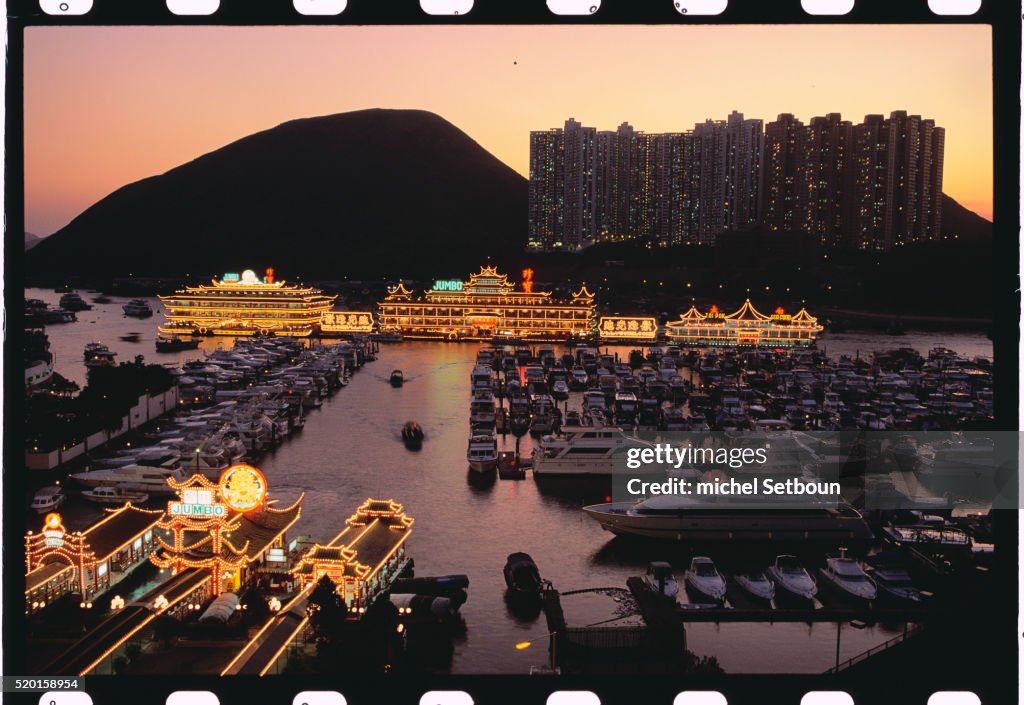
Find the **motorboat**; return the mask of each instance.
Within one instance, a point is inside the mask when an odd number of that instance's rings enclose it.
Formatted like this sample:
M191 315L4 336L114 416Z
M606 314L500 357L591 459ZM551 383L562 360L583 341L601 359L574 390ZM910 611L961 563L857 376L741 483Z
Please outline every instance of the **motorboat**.
M130 502L136 504L141 504L149 501L149 495L145 492L127 490L121 487L109 486L99 486L94 488L82 491L81 495L85 499L95 503L120 505Z
M130 317L141 318L147 318L152 316L154 312L149 303L144 299L135 298L131 300L122 306L125 315Z
M476 365L471 373L471 391L482 390L493 391L493 370L490 366L484 365Z
M198 348L200 344L200 340L196 339L186 339L173 335L167 336L161 335L156 338L156 352L176 352L186 350L193 350Z
M520 437L526 434L529 430L531 421L529 413L524 411L511 411L509 417L509 427L513 435Z
M493 394L489 389L479 388L473 391L473 397L470 403L470 423L473 428L493 428L496 421L496 414Z
M626 434L621 428L610 426L586 425L588 426L563 427L561 433L543 435L536 444L533 454L534 476L612 476L617 465L621 468L625 468L625 454L632 448L653 448L650 443ZM659 472L660 468L650 465L635 472L642 473Z
M508 555L503 571L504 578L509 591L514 594L524 596L538 596L544 587L544 582L534 561L529 554L521 552L515 552Z
M183 483L187 478L186 470L134 465L76 473L69 475L75 482L87 488L96 488L102 486L115 487L134 492L142 492L152 496L174 496L178 493L167 483L169 477Z
M734 576L735 581L740 587L751 595L759 599L770 602L775 598L775 585L762 570L752 570L736 573Z
M514 450L500 451L498 457L498 473L500 478L505 479L522 479L525 475L525 468L520 462Z
M841 547L839 555L831 555L826 558L826 567L819 569L820 576L830 584L849 596L860 600L871 601L877 597L877 590L875 584L870 580L858 561L846 556L846 550Z
M60 486L55 485L53 486L45 487L38 491L34 496L30 506L36 513L41 515L50 512L55 511L61 507L66 500L66 496Z
M679 587L671 566L668 562L656 561L648 564L643 580L645 586L654 593L662 595L674 601L678 595Z
M571 379L570 386L573 390L580 391L585 390L588 384L588 374L582 365L576 365L571 370Z
M497 440L493 434L474 434L469 439L467 451L467 459L472 470L481 473L490 473L496 470L498 457Z
M71 311L80 311L89 310L93 307L85 301L77 292L70 292L62 295L59 301L59 306L64 309Z
M109 367L114 366L116 353L112 352L107 346L101 343L93 342L86 344L84 351L84 361L87 368Z
M800 598L813 601L817 593L817 585L795 556L789 555L781 555L776 557L775 563L766 570L767 576L774 582L776 587Z
M404 376L402 370L396 369L391 372L389 379L391 386L396 388L403 386L404 382Z
M130 332L126 334L119 336L119 339L124 342L128 342L135 343L139 342L141 335L139 332Z
M551 391L552 395L556 400L563 401L569 398L569 387L567 382L562 379L558 379L552 384Z
M422 442L425 436L422 428L416 421L407 421L402 428L401 435L403 442L408 449L418 449L422 446Z
M724 579L717 569L713 561L707 557L699 556L692 559L690 568L685 572L685 583L689 588L703 596L709 597L716 602L724 601L726 593L726 585Z
M646 499L586 506L582 510L606 530L618 535L631 535L681 541L842 541L871 539L873 534L859 512L844 503L830 506L799 508L745 506L740 500L709 501L705 498L676 495L657 495ZM534 475L544 462L535 452Z
M92 302L99 304L108 304L112 302L112 299L105 294L101 293L99 295L92 298Z
M918 603L922 600L921 591L914 583L908 571L897 554L886 551L866 559L870 566L867 570L869 579L874 583L880 597L892 598L897 601Z

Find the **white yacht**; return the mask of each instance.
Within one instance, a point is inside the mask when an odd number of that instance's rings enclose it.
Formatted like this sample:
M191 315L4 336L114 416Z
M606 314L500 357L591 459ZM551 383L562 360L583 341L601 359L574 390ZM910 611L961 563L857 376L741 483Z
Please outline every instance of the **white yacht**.
M56 485L43 488L34 495L30 508L40 515L57 510L66 500L66 496L63 492L61 487Z
M587 506L582 510L607 530L616 534L685 541L838 541L870 539L873 535L857 510L844 504L833 507L790 509L752 506L748 508L735 501L710 501L705 497L674 495L658 495L635 502L617 502ZM535 455L534 473L537 468Z
M99 486L91 489L85 490L81 493L83 498L94 503L121 505L130 502L134 504L141 504L149 501L149 496L146 492L126 490L122 487L104 486Z
M775 586L762 570L753 570L735 574L734 579L739 586L751 595L759 599L771 602L775 596Z
M137 318L147 318L153 315L153 309L147 301L143 299L132 299L122 307L125 315Z
M495 425L496 415L493 395L489 388L479 388L473 391L473 397L470 404L470 422L473 428L490 428Z
M709 597L716 602L724 601L726 593L726 585L724 579L717 569L713 561L707 557L699 556L693 558L690 567L685 574L685 581L688 587L703 596Z
M917 603L921 601L921 592L914 583L908 571L899 565L887 565L881 564L870 569L869 578L874 584L880 596L888 596L897 600Z
M183 470L137 465L129 465L121 467L76 473L69 475L77 483L88 488L107 486L134 492L144 492L151 496L171 496L176 493L167 483L168 478L173 478L180 482L185 480L187 474Z
M877 590L875 584L871 582L858 561L845 555L845 549L841 548L839 554L827 557L826 567L819 569L819 573L822 578L847 595L860 600L871 601L877 597Z
M795 556L789 555L781 555L776 558L775 563L767 569L766 573L775 583L777 587L795 596L808 600L813 600L817 593L817 585Z
M541 436L533 453L533 470L535 476L611 476L618 462L620 469L625 468L625 455L629 448L653 448L652 444L628 435L620 427L591 425L589 426L564 427L561 434ZM648 465L633 472L642 473L658 472L659 468Z
M488 473L496 470L498 461L497 440L493 434L475 434L470 437L467 450L467 459L472 470L481 473Z

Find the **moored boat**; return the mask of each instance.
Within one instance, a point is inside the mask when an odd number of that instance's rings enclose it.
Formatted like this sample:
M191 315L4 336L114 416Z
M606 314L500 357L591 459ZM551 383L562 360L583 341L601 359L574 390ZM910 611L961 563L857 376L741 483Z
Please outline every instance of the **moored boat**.
M819 569L819 575L830 584L846 595L860 600L871 601L877 597L877 589L858 562L854 559L847 557L845 548L840 548L840 554L827 556L825 568Z
M66 496L60 486L55 485L43 488L34 495L31 505L32 510L41 515L56 510L62 506L66 500Z
M685 572L685 584L699 595L711 598L715 602L721 602L725 600L726 588L725 582L711 558L699 556L692 559L690 568Z
M64 309L72 311L82 311L89 310L93 307L86 302L77 292L70 292L64 294L59 301L59 306Z
M496 437L491 434L475 434L470 437L467 450L467 458L470 467L474 472L485 473L494 472L497 466L498 454Z
M95 503L106 504L115 504L119 505L129 502L136 504L141 504L149 501L149 495L145 492L128 490L121 487L109 486L100 486L82 491L82 497L87 500Z
M767 575L772 579L777 587L793 595L806 600L813 600L817 593L817 585L795 556L789 555L780 555L776 557L775 563L766 570Z
M648 564L647 570L643 578L644 585L654 593L662 595L672 600L676 600L679 591L679 587L671 565L667 562L661 561L655 561Z
M159 335L156 339L156 352L173 352L197 349L201 342L197 339L188 339L182 338L176 335Z
M756 598L770 602L775 598L775 586L762 570L751 570L737 573L734 576L736 583L745 591Z
M508 556L503 571L504 578L508 589L511 593L524 596L528 595L532 596L539 595L544 586L544 582L534 561L529 554L521 552L514 552Z
M147 318L152 316L154 312L151 306L146 300L137 298L131 300L122 307L125 315L130 317L141 318Z

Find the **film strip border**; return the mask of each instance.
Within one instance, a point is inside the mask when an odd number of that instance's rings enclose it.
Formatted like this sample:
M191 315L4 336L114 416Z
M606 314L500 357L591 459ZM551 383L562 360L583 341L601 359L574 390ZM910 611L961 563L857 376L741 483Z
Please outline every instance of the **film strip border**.
M768 3L745 0L400 0L384 3L367 0L285 0L273 3L255 3L244 0L142 0L126 3L109 0L13 0L7 4L9 17L25 24L71 23L155 24L368 23L415 23L448 22L477 23L642 22L646 23L827 22L955 22L987 23L1016 14L1015 3L1001 3L996 0L923 0L894 3L883 0L786 0Z

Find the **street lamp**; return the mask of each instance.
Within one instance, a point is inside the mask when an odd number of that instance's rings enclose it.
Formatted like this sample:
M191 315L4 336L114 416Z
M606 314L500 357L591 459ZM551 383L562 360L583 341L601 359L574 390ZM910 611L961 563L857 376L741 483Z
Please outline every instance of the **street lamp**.
M550 632L540 638L550 638L550 645L549 650L550 658L548 667L538 666L531 666L530 671L530 675L538 675L543 674L547 675L556 674L560 674L560 669L557 665L557 632ZM515 643L515 649L520 651L525 650L533 646L534 641L530 640Z

